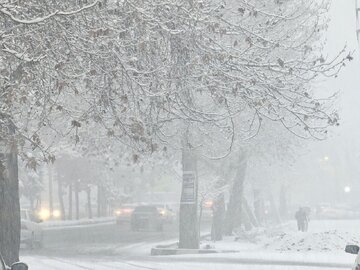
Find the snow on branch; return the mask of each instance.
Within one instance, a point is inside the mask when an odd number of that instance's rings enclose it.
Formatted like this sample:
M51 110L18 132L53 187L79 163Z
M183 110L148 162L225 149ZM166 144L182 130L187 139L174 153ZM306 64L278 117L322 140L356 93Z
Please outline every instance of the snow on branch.
M37 24L45 21L55 16L64 15L68 16L69 15L73 15L81 12L87 9L94 7L99 1L97 0L92 3L92 4L84 6L79 9L71 11L58 11L60 10L51 13L45 16L27 20L25 19L21 19L16 17L10 12L4 8L0 9L0 12L12 19L14 21L21 24Z
M42 56L35 58L31 58L25 53L21 53L14 50L7 48L4 44L4 49L3 47L2 51L10 54L23 61L28 62L35 62L39 61L46 56Z

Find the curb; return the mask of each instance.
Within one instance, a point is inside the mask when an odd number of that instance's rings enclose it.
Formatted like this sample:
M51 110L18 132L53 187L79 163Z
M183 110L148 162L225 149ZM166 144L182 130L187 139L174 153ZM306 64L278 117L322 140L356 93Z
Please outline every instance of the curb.
M151 256L159 256L178 255L182 255L201 254L210 254L229 253L238 253L241 251L235 250L225 250L205 249L188 249L168 248L152 248L151 251Z
M173 243L159 245L155 246L154 250L155 249L177 249L177 248L179 244L179 242L171 242ZM201 235L199 239L201 240L205 240L208 237L212 235L210 233L206 233L208 234Z
M204 249L179 249L178 247L179 243L177 242L167 244L159 245L155 246L157 247L151 248L151 252L150 255L153 256L158 256L175 255L196 254L204 254L225 253L237 253L240 251L232 250L226 250ZM212 234L208 233L200 236L200 240L205 240L206 238L212 236L210 235Z
M214 250L193 249L186 249L168 248L152 248L151 251L151 256L157 256L176 255L196 254L205 254L220 253L220 251Z
M153 256L159 256L178 255L201 254L205 254L226 253L237 253L240 251L236 250L227 250L205 249L182 249L178 248L178 242L162 245L158 245L155 247L151 249L151 251L150 255ZM205 234L200 237L200 240L203 240L210 236L210 234Z

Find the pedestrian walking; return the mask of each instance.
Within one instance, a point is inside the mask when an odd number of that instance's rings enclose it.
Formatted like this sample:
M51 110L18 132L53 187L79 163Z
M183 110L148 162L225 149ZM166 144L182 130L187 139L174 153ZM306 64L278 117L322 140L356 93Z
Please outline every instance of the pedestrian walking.
M298 230L303 232L307 231L308 227L308 214L306 210L305 212L305 209L300 207L296 213L295 214L295 218L297 222L297 224Z

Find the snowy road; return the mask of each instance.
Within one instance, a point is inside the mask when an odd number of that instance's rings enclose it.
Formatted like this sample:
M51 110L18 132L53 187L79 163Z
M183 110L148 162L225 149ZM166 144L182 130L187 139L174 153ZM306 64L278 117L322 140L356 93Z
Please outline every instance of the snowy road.
M289 269L312 270L350 269L355 257L344 253L343 246L350 241L356 241L358 235L360 236L360 221L350 221L313 221L309 233L299 233L295 231L292 224L284 226L280 239L277 235L265 239L274 242L270 245L266 242L267 249L253 249L254 245L250 243L221 243L233 249L237 245L241 245L242 249L239 253L225 254L190 255L155 257L149 255L151 247L160 242L169 242L177 238L177 226L168 226L164 232L131 232L127 227L112 225L71 230L62 233L53 231L47 236L47 248L39 251L22 251L22 260L28 263L31 270L43 270L47 269L62 270L107 270L111 269L134 270L144 269L155 270L194 270L198 269L215 270L231 269L244 270L260 270L264 269L281 270Z
M105 224L86 226L76 226L67 228L44 230L44 248L40 250L35 250L21 249L21 256L57 256L66 257L85 254L85 255L94 254L106 256L107 255L115 255L115 252L130 256L130 250L142 254L149 251L154 244L159 242L173 240L178 238L177 224L170 225L166 225L163 232L144 231L136 232L132 232L128 224L120 225L112 224Z
M159 258L148 260L137 261L105 257L100 259L82 258L70 259L66 259L54 257L46 257L36 256L34 257L24 257L23 260L30 264L30 269L45 270L49 269L58 270L108 270L112 269L131 270L147 269L152 270L191 270L195 269L218 270L231 269L244 270L261 270L266 269L281 270L290 269L294 270L298 269L305 270L317 270L350 269L350 265L308 265L306 264L300 265L296 263L285 263L278 261L263 261L237 260L228 260L222 259L218 260L215 258L211 260L207 259L176 258Z
M121 244L136 243L144 241L160 241L168 239L176 238L178 234L176 225L167 225L163 232L132 232L128 224L121 225L111 224L99 224L101 225L82 226L78 226L66 228L46 230L44 232L44 246L49 249L58 248L63 246L67 247L69 245L73 246L78 244L82 245L86 244L88 245L104 243L117 243Z

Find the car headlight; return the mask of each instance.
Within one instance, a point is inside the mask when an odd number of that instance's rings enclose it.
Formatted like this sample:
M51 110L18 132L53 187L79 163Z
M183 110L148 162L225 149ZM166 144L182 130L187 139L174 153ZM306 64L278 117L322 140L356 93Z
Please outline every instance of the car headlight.
M60 210L54 210L52 216L55 218L60 218L61 217L61 213Z
M213 200L209 200L205 201L203 205L206 207L204 208L212 208L214 204Z
M48 220L50 217L50 213L49 209L41 209L39 213L38 214L40 219L43 220Z

